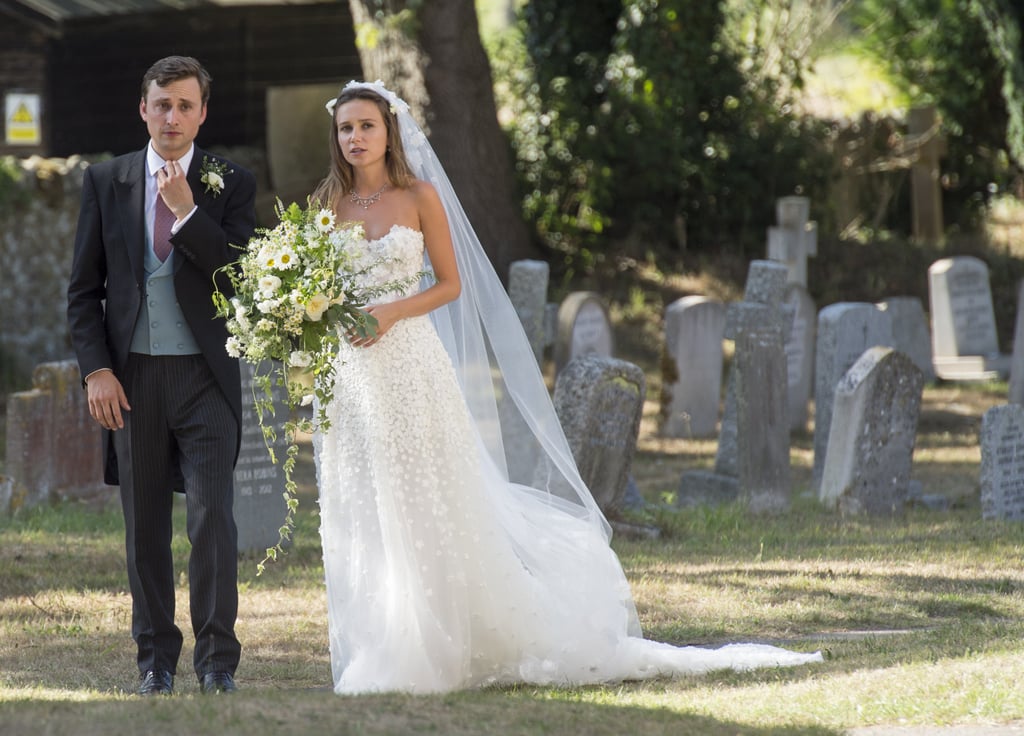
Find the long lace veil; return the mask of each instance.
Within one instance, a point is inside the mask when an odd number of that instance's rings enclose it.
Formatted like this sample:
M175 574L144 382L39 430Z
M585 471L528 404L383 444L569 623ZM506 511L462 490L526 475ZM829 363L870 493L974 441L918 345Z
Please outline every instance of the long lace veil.
M531 493L594 525L609 540L611 529L579 474L533 352L515 310L482 247L441 164L424 133L410 113L408 105L380 82L352 82L344 88L369 88L387 100L396 115L407 159L415 176L434 185L447 214L462 285L461 297L429 314L456 369L466 401L489 457L509 484L510 492ZM332 116L336 98L325 105Z

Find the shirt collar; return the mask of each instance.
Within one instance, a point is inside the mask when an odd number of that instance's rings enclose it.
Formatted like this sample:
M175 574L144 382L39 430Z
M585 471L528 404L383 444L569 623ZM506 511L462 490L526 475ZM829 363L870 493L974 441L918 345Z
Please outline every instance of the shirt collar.
M151 140L147 148L147 172L149 176L155 176L157 170L163 168L166 162L155 150ZM195 147L193 143L185 155L180 158L179 162L186 173L188 172L191 161L194 155Z

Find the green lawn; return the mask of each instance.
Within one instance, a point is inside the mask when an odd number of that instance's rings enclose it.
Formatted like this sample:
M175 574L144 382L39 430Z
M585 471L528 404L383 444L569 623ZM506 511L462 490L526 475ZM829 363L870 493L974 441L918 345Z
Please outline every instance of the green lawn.
M331 693L320 557L308 446L304 447L297 473L304 491L296 547L258 578L253 559L242 564L240 633L244 648L236 697L202 698L186 667L192 655L187 642L175 698L153 700L134 697L134 648L128 633L131 606L124 579L120 514L115 502L70 505L22 512L0 523L0 733L134 734L144 729L167 733L264 734L837 734L849 727L873 725L1010 723L1024 718L1024 524L981 521L977 495L977 426L982 410L999 400L1006 384L970 387L944 385L927 389L914 477L955 501L948 513L914 509L899 519L842 518L823 510L803 489L809 477L809 434L794 438L794 506L781 517L755 517L736 507L654 512L647 517L663 526L662 539L644 542L615 539L648 637L710 646L749 639L824 651L825 663L811 666L566 690L522 686L430 697L390 696L339 697ZM714 442L658 439L647 419L635 474L651 500L672 493L680 468L710 463ZM179 587L179 625L187 631L187 591L183 575ZM180 536L176 552L183 570L188 544Z

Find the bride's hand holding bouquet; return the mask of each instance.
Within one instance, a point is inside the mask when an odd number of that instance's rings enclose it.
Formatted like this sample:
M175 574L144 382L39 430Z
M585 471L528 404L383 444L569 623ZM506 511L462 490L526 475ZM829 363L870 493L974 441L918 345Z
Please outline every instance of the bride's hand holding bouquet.
M234 293L230 298L217 288L212 296L219 316L226 318L229 335L225 348L230 355L254 364L253 402L272 461L277 462L272 445L278 432L268 418L275 415L273 386L283 386L289 415L283 426L289 445L284 463L286 514L277 545L266 550L266 557L257 565L260 573L268 559L276 559L294 529L294 513L298 505L292 473L298 452L295 433L329 428L326 409L333 394L335 366L341 340L373 340L377 335L377 320L365 308L375 297L408 286L402 281L366 287L360 277L381 263L366 259L364 230L360 224L336 222L334 212L311 201L305 209L294 203L285 208L279 200L276 209L280 222L274 229L258 229L235 263L220 269L230 282ZM297 409L315 402L318 407L313 417L299 416Z

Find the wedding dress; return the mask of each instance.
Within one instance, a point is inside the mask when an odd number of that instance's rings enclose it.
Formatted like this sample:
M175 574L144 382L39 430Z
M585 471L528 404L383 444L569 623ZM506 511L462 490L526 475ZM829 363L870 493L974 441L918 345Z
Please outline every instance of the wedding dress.
M314 435L328 608L330 652L335 691L341 693L384 691L439 692L504 683L576 685L820 661L820 654L803 654L757 644L731 645L717 650L672 646L643 639L628 584L598 512L568 494L509 481L509 470L491 450L487 426L476 420L471 393L431 315L398 321L372 348L342 346L337 360L335 393L328 407L330 429ZM419 273L425 265L422 233L397 225L380 239L362 242L362 258L389 260L369 275L383 281Z

